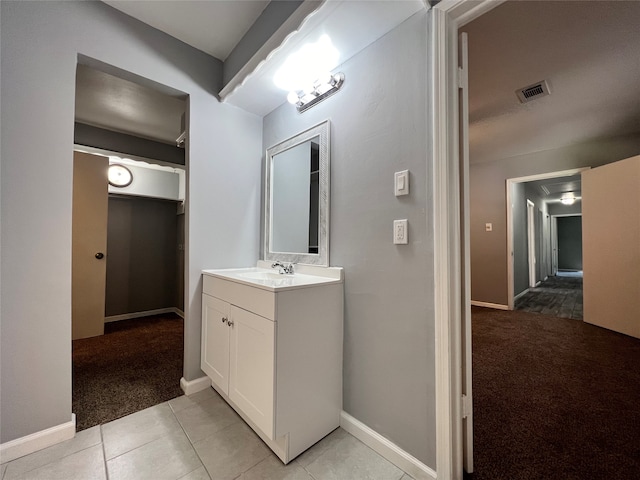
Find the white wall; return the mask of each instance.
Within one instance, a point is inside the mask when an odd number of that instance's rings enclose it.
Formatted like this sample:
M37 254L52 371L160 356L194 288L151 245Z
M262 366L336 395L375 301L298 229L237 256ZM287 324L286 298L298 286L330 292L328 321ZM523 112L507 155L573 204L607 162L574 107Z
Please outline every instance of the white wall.
M179 173L173 171L156 169L133 165L111 160L109 164L122 164L132 172L132 180L131 184L125 187L115 187L109 183L108 190L109 193L158 198L173 200L179 200L180 189L180 183L181 179Z
M264 118L264 148L269 147L327 119L331 122L331 183L330 262L345 269L344 410L392 441L427 465L435 469L435 414L433 233L433 166L427 154L427 12L420 12L336 69L345 73L345 84L339 92L300 115L289 103L282 106ZM411 193L407 196L394 197L394 171L410 170ZM393 219L409 219L409 245L392 244Z
M259 253L261 119L235 108L220 104L213 94L218 90L222 67L218 61L99 2L1 2L2 131L1 136L1 194L2 220L1 245L1 365L0 404L1 442L6 442L71 420L71 236L72 160L74 121L75 72L79 55L122 69L189 95L188 188L186 308L184 374L188 381L200 376L200 268L252 265Z

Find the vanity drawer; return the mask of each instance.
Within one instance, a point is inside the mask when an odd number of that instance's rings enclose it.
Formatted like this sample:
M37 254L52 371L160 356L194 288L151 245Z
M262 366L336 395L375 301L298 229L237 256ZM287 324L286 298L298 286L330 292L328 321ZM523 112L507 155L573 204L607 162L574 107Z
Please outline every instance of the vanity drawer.
M214 276L203 274L203 293L207 294L225 301L244 309L271 320L275 320L275 303L276 295L272 292L230 281L224 280Z

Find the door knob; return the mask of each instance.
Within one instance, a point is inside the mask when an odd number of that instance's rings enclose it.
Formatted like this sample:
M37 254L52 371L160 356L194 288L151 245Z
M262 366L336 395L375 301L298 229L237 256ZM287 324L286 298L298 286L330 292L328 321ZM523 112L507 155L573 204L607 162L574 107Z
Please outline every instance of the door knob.
M101 259L104 258L104 254L101 252L99 252L95 254L95 258L97 259Z

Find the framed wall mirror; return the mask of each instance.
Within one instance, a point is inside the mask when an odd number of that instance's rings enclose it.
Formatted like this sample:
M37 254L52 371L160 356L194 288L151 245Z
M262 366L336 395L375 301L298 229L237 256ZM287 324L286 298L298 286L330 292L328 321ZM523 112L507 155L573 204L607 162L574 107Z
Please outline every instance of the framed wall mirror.
M265 260L329 266L329 201L330 179L330 125L328 120L266 150L264 255Z

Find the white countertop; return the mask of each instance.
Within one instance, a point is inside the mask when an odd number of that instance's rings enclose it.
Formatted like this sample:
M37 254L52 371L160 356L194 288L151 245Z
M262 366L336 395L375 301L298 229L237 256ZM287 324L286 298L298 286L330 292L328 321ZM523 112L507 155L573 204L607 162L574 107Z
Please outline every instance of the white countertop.
M254 267L223 269L214 269L202 270L203 274L246 285L270 291L279 291L316 286L322 284L338 284L343 282L343 269L339 267L322 267L306 265L294 265L294 274L280 274L277 269L273 269L270 262L258 261L258 266Z

